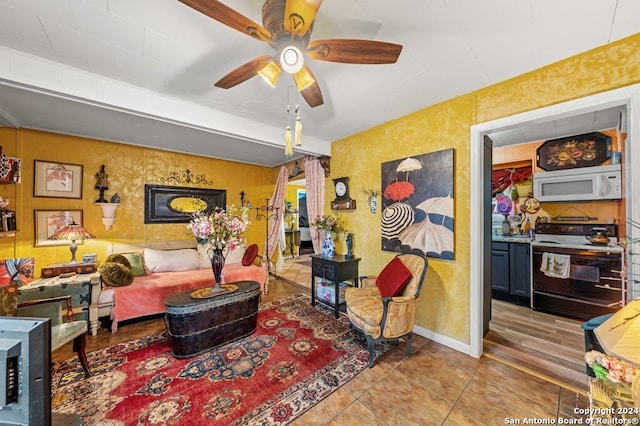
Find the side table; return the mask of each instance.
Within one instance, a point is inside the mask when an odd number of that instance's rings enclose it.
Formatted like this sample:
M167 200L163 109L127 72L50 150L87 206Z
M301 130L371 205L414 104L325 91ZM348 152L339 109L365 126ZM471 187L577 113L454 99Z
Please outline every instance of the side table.
M325 258L320 255L314 254L310 256L312 260L311 287L311 295L312 305L315 305L316 300L333 308L335 313L335 318L339 317L340 307L346 303L339 301L339 284L344 281L352 280L355 287L358 283L358 263L360 258L354 257L348 258L343 255L336 255L332 258ZM332 282L334 286L334 301L330 302L316 298L316 277L324 279Z
M100 286L101 282L99 273L93 273L91 274L82 274L64 278L57 277L49 278L43 278L34 281L25 286L19 288L18 295L18 302L28 301L53 297L71 295L74 315L77 319L88 320L91 334L96 336L99 322L97 304L94 309L91 297L93 293L99 294L99 288L95 289L96 286Z

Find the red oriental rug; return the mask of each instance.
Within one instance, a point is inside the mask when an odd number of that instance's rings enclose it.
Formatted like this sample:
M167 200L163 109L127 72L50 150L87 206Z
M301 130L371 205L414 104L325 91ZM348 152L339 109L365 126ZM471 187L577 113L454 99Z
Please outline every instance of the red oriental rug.
M363 335L349 327L348 320L343 316L336 320L332 312L323 308L310 306L310 297L301 294L264 305L258 314L258 326L255 334L188 359L176 359L171 354L171 341L166 333L132 341L88 354L93 376L85 380L80 364L75 358L54 364L52 376L52 407L54 411L80 414L87 425L281 425L289 423L350 380L367 366L367 350ZM376 346L379 355L391 348L388 344Z

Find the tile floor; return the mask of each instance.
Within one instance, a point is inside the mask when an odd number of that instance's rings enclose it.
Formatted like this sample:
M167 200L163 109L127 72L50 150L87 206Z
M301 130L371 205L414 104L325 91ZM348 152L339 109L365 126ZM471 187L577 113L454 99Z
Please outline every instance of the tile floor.
M587 395L560 386L487 357L476 359L414 334L413 343L413 356L409 358L406 352L406 343L402 343L376 361L374 367L365 371L291 424L298 425L489 425L525 423L525 419L559 423L560 419L585 419L575 410L588 408ZM295 292L310 287L310 267L298 263L302 258L287 259L284 270L278 272L278 276L285 279L272 281L270 292L278 294L290 285ZM292 285L283 280L299 284Z

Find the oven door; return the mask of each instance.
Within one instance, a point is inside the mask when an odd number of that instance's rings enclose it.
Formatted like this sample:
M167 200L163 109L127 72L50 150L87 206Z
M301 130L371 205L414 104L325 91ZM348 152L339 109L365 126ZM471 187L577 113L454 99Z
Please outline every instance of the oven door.
M534 309L561 315L588 320L596 316L615 312L621 305L624 298L624 289L621 277L622 263L622 253L597 250L553 247L535 245L533 249L532 262L532 305ZM552 272L543 272L541 268L544 258L547 262L562 258L557 256L569 256L570 262L569 272L563 275Z

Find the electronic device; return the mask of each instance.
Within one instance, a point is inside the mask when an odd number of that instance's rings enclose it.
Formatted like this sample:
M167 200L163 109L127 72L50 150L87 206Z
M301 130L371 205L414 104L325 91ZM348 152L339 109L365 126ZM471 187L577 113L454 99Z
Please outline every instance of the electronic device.
M51 425L51 357L50 319L43 318L0 317L0 425Z

